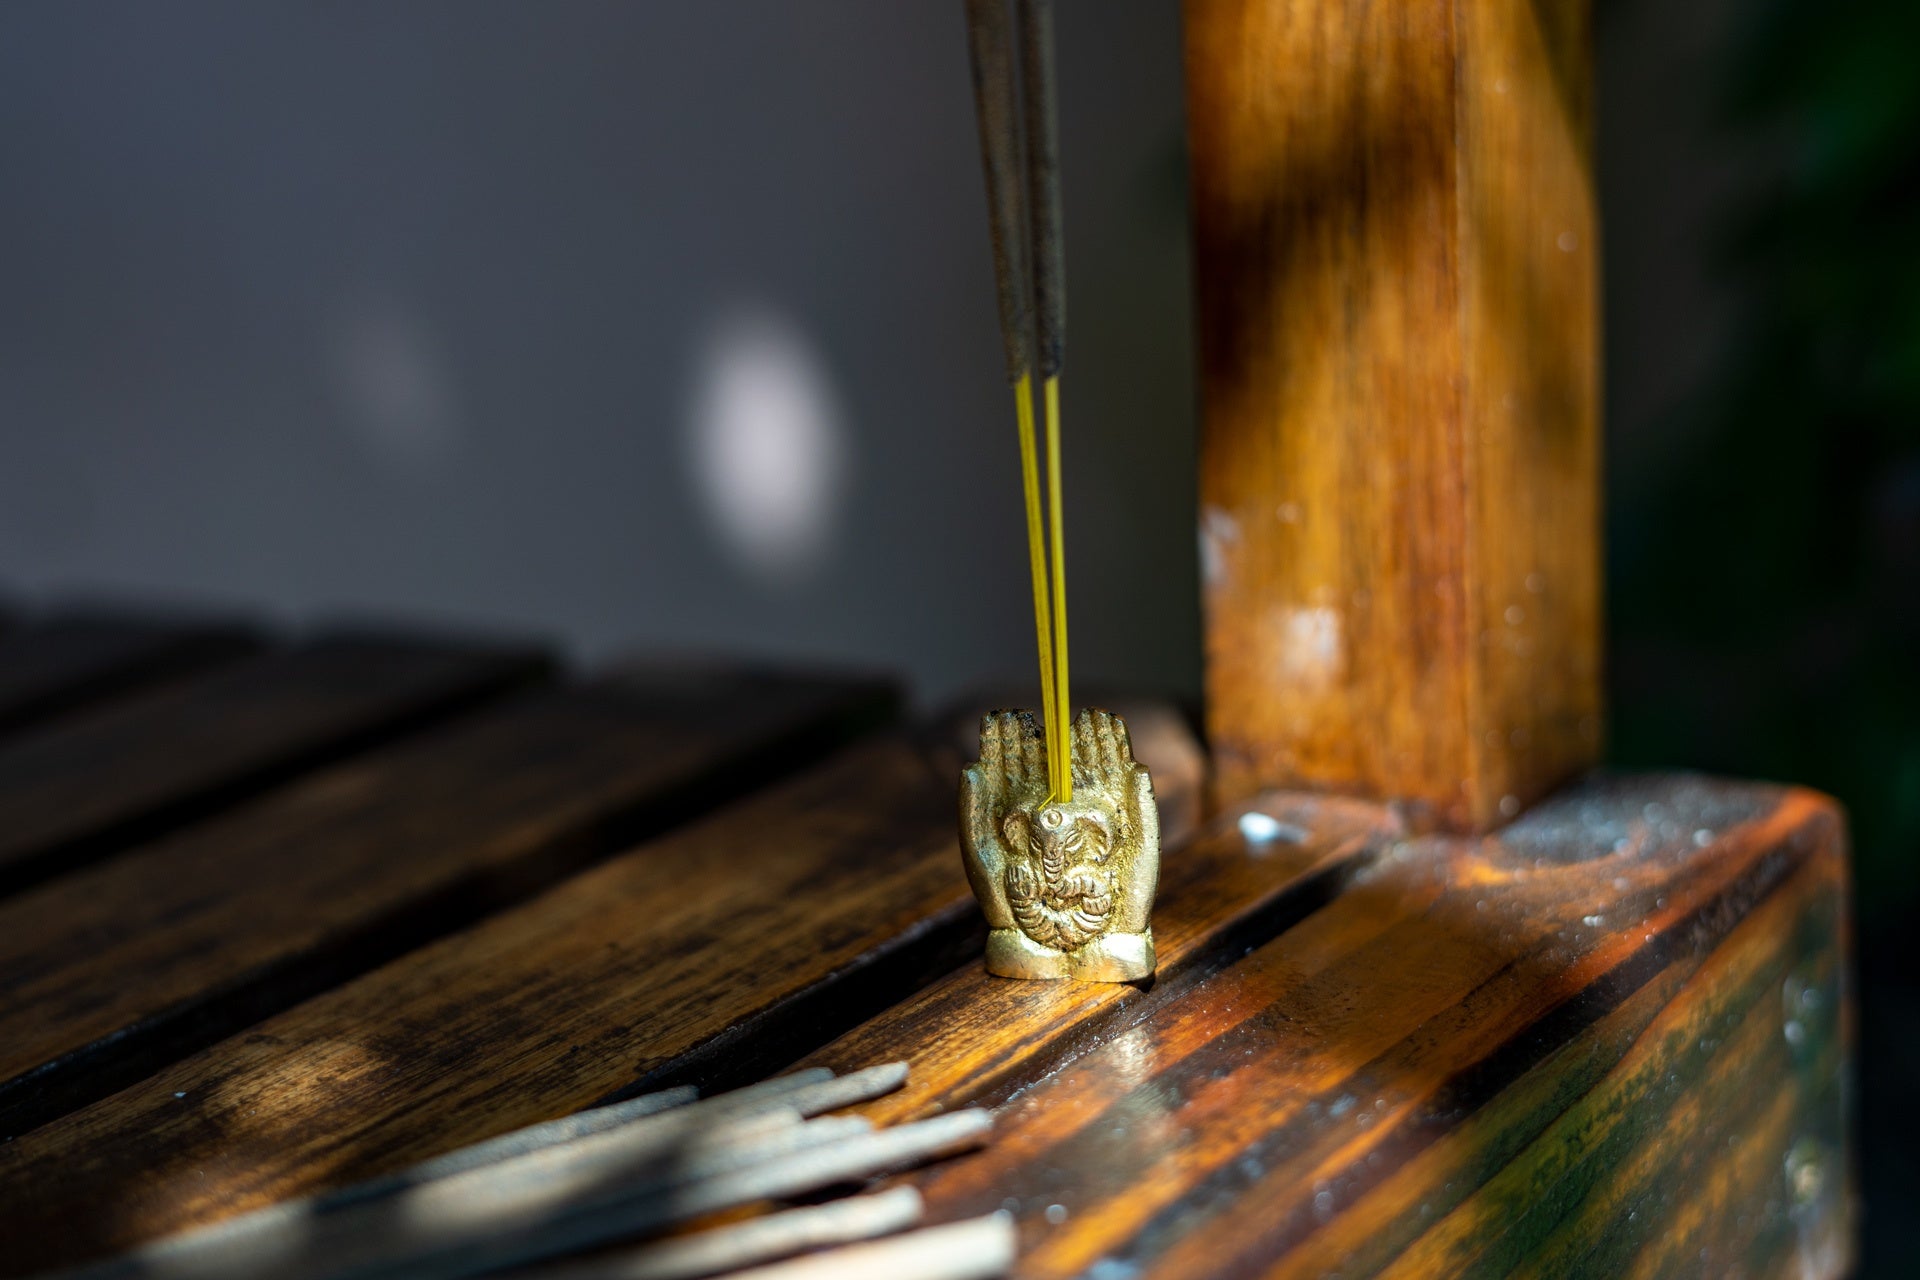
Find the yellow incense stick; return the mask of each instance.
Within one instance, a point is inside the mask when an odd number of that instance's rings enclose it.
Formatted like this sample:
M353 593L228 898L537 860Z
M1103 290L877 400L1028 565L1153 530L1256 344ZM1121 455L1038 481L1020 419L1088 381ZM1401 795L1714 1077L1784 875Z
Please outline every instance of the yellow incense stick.
M1014 0L1019 29L1018 42L1008 21L1008 0L966 0L977 119L987 191L1001 325L1009 379L1015 386L1051 800L1069 800L1072 794L1058 378L1063 354L1064 293L1057 127L1053 88L1051 0ZM1043 518L1033 398L1033 365L1043 377L1049 501ZM1049 570L1047 525L1051 531L1051 565Z
M1021 374L1015 388L1038 653L1042 687L1042 713L1047 742L1050 791L1057 795L1060 783L1055 739L1054 662L1049 584L1047 570L1030 374Z
M1055 637L1053 648L1054 673L1050 682L1043 680L1043 696L1050 698L1051 710L1048 717L1055 727L1055 742L1050 750L1050 760L1058 760L1058 770L1051 776L1056 798L1064 802L1072 799L1068 646L1064 553L1060 420L1058 378L1049 376L1044 381L1045 425L1048 455L1049 507L1052 559L1052 616Z

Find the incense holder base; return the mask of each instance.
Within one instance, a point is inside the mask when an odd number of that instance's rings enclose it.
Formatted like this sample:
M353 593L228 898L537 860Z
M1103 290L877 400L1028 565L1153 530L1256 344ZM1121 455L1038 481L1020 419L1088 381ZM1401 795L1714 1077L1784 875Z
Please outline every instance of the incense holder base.
M992 974L1016 979L1132 982L1151 977L1156 963L1149 920L1159 869L1158 819L1149 772L1134 759L1124 722L1110 713L1089 708L1076 719L1070 733L1072 796L1063 800L1049 790L1045 737L1038 719L1029 711L995 711L982 720L980 759L964 771L961 790L961 830L966 872L990 928L985 965Z
M1143 980L1153 975L1156 961L1151 929L1142 934L1116 934L1103 936L1074 952L1061 952L1034 942L1017 928L991 930L987 939L985 962L988 972L1003 977L1034 980L1068 980L1123 983Z

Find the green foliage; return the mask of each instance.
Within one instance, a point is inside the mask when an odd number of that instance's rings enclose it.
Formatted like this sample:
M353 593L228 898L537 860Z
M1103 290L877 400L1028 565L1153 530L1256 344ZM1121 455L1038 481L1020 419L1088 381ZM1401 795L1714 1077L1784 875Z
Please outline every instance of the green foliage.
M1837 795L1851 811L1863 931L1871 935L1920 910L1920 68L1920 4L1907 0L1788 0L1754 13L1726 98L1729 137L1779 141L1787 158L1766 196L1725 229L1717 267L1744 303L1739 332L1709 392L1691 453L1650 487L1626 476L1613 504L1611 607L1617 668L1614 755L1622 765L1684 765L1806 783Z

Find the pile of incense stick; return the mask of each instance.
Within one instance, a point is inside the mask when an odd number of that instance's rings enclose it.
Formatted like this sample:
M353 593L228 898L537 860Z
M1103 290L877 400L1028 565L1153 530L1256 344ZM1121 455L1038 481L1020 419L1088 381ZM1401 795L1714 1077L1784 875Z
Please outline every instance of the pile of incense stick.
M859 1117L824 1114L893 1091L908 1077L906 1064L889 1064L837 1077L823 1069L809 1070L697 1101L691 1088L652 1094L503 1135L372 1181L279 1205L161 1240L107 1261L63 1274L69 1280L124 1280L270 1276L280 1280L447 1280L503 1272L521 1280L682 1280L721 1275L767 1280L983 1280L1004 1274L1014 1261L1014 1226L1004 1214L916 1230L923 1212L918 1191L902 1187L690 1230L709 1216L843 1187L983 1144L991 1126L987 1112L971 1109L881 1130ZM591 1249L591 1257L554 1262Z
M1064 360L1065 280L1054 80L1051 0L966 0L974 94L988 201L995 276L1008 379L1015 391L1050 793L1063 802L1073 797L1069 747L1070 706L1062 494L1059 380ZM1041 379L1047 458L1047 503L1043 520L1033 401L1035 369Z

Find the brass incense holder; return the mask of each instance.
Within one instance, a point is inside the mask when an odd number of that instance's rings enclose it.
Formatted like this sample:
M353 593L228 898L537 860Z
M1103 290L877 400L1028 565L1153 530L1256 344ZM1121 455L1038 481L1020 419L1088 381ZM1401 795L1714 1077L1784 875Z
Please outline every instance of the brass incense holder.
M990 927L985 961L989 972L1009 978L1125 982L1151 977L1156 962L1149 920L1159 870L1158 818L1148 769L1135 761L1124 721L1106 711L1088 709L1073 722L1070 736L1071 800L1057 801L1049 790L1045 735L1033 712L997 710L982 719L979 760L964 770L961 792L961 828L966 872Z

